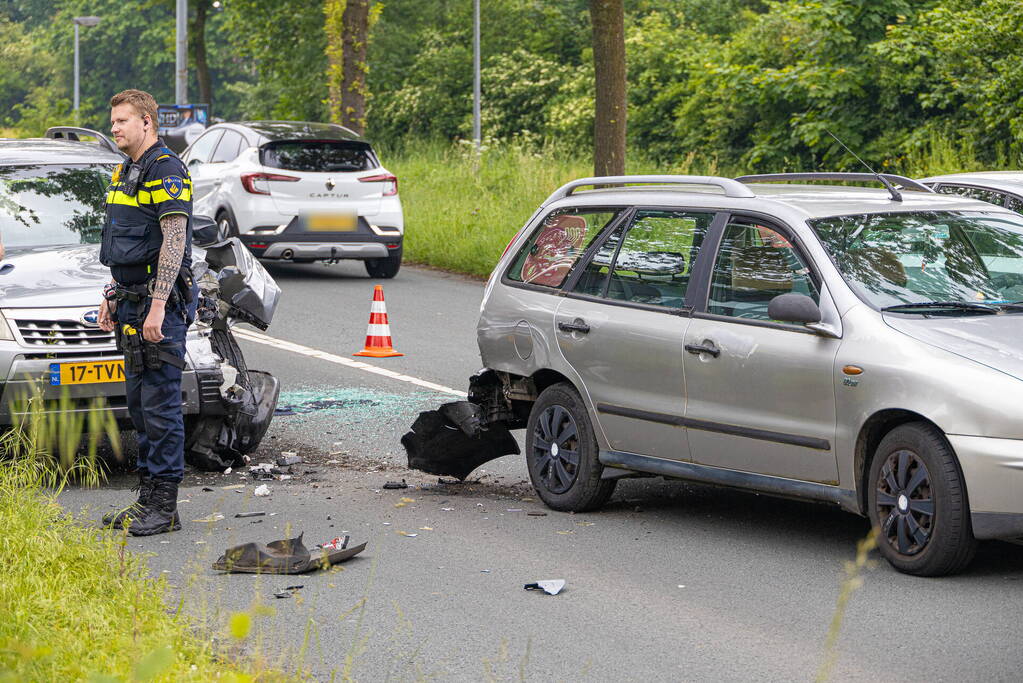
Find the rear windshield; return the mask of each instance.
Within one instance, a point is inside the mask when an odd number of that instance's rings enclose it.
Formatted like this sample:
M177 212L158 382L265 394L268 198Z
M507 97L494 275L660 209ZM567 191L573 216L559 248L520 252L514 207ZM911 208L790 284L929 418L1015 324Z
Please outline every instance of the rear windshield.
M5 246L50 246L98 242L105 217L104 207L107 187L114 165L47 165L0 166L0 236Z
M378 167L378 162L370 146L362 142L301 140L302 141L284 141L269 143L261 148L261 162L262 166L294 171L319 172L352 172L370 170Z

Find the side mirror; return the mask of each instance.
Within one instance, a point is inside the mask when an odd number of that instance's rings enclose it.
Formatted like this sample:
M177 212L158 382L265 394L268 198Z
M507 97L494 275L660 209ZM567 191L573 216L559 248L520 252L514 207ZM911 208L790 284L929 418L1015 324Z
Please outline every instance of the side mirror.
M768 315L771 319L784 322L807 324L821 323L821 313L817 304L807 295L795 293L787 293L775 297L769 302Z
M192 219L192 233L193 243L199 246L208 246L223 241L226 237L222 233L218 224L211 217L200 215L194 215Z

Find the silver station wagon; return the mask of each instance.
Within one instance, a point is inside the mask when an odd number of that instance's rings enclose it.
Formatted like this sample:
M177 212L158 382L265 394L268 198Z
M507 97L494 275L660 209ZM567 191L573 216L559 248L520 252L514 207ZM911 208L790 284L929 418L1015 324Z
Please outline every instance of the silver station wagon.
M1023 534L1023 216L970 198L937 194L907 178L866 174L784 174L739 178L668 176L589 178L569 183L554 192L512 241L486 285L477 338L485 370L473 378L469 393L474 420L458 420L457 411L439 411L475 442L489 431L525 428L526 457L532 482L543 501L556 510L591 511L608 500L620 476L659 475L835 504L869 518L878 531L879 550L897 569L916 575L942 575L962 570L972 558L977 539L1016 539ZM813 180L882 182L884 189L806 183ZM498 445L472 463L518 450Z

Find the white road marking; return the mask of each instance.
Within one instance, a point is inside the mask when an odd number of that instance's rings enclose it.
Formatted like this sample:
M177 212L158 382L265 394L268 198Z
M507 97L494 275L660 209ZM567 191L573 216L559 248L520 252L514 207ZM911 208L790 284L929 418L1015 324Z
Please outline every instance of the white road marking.
M462 391L359 361L318 350L313 348L279 339L257 332L234 327L231 332L238 338L325 361L364 371L440 392L458 396L463 398L467 397L466 392Z

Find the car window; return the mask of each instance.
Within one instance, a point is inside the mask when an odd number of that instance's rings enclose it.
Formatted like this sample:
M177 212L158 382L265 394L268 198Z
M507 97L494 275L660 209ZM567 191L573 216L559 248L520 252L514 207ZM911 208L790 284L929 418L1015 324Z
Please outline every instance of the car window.
M878 307L924 302L947 301L996 304L1023 300L1023 218L1011 212L919 212L867 214L823 218L809 221L846 280L866 299Z
M651 210L642 210L637 212L626 232L621 229L615 231L601 246L587 265L576 286L575 291L616 300L675 308L683 307L693 264L715 213Z
M194 163L207 163L213 150L223 133L223 130L214 130L205 134L193 143L186 155L186 164L191 165Z
M731 221L726 227L713 269L708 305L708 313L746 319L769 320L768 305L773 298L782 294L795 293L807 295L819 304L819 291L811 276L808 266L787 238L775 229L753 220L740 219Z
M559 209L548 215L537 228L513 262L507 276L510 280L559 289L564 283L573 266L593 241L618 214L614 209Z
M936 188L936 192L947 194L955 195L983 201L1001 206L1004 206L1006 197L1003 193L990 189L958 185L942 184Z
M234 131L228 130L224 133L209 163L221 163L233 161L238 155L241 145L244 140L241 135Z
M261 164L268 167L294 171L317 172L355 172L375 169L380 165L370 146L364 142L352 141L308 140L293 140L268 143L261 148L260 156Z
M5 246L50 246L98 242L105 217L106 190L115 164L80 165L76 164L39 164L41 165L0 166L0 232Z

